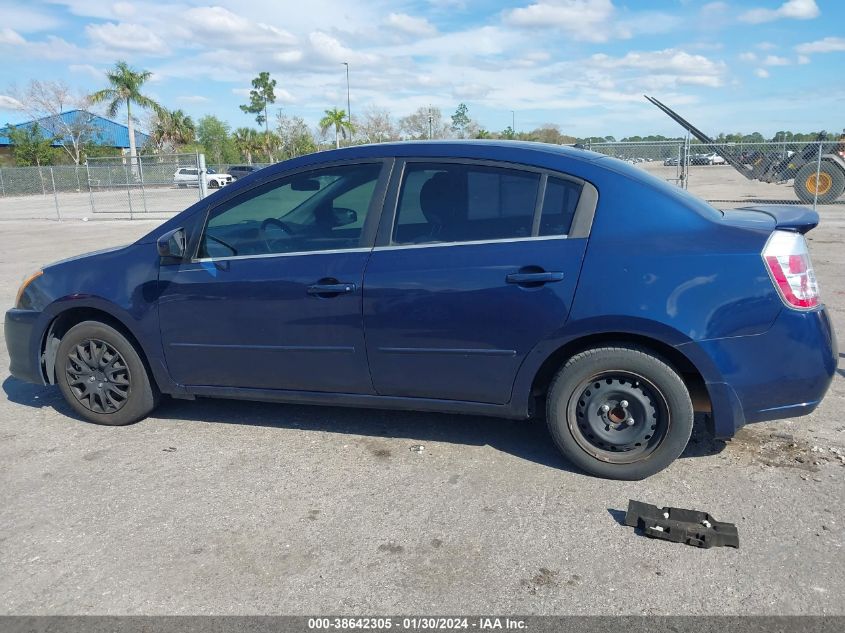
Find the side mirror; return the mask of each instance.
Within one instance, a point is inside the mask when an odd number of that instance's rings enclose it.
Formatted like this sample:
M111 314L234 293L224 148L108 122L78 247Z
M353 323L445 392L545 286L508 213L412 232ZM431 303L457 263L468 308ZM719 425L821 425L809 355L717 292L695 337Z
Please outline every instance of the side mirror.
M157 247L159 255L164 258L174 258L181 259L184 257L186 246L186 236L184 228L179 227L164 234L157 239Z
M335 227L345 226L357 222L357 214L355 210L344 208L333 208L332 212L333 218L333 223Z

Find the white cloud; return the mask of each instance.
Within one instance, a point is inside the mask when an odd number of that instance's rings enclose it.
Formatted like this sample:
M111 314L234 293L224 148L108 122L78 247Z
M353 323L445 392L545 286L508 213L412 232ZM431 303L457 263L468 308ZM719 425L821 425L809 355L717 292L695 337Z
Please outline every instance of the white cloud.
M18 33L10 28L2 28L0 31L0 44L18 45L22 45L26 43L26 40Z
M811 61L810 57L805 55L799 55L797 59L797 63L802 65L809 64Z
M739 19L742 21L752 23L760 23L772 21L782 18L799 19L803 20L816 18L821 14L815 0L788 0L776 9L757 8L749 10L742 14Z
M193 38L197 37L216 47L223 46L230 48L247 48L251 49L293 45L298 40L287 31L271 25L259 22L253 22L222 7L198 7L185 11L185 22Z
M339 63L347 62L351 64L354 63L358 65L368 65L374 63L378 57L372 54L356 51L345 46L337 39L321 31L315 31L309 34L309 41L315 54L320 58L328 62Z
M0 95L0 109L9 110L23 110L24 108L22 104L16 99L10 96L4 95Z
M770 50L776 48L776 45L770 42L763 41L755 45L757 49L765 51Z
M769 73L766 69L762 68L757 68L755 71L755 75L760 78L767 78L771 75Z
M85 27L86 34L94 43L115 51L143 52L152 55L165 55L169 53L169 48L158 35L142 25L122 22L118 23L108 22L100 24L90 24Z
M799 54L806 55L817 53L824 53L845 51L845 38L837 37L827 37L820 40L801 44L795 47L796 50Z
M93 78L102 79L104 78L105 72L89 64L72 64L67 67L73 73L85 74Z
M770 66L785 66L790 64L789 60L784 57L773 55L769 55L763 60L763 64Z
M294 64L300 62L303 58L303 52L300 50L289 50L291 51L280 52L273 55L274 59L284 64Z
M209 98L202 95L183 95L177 97L177 101L185 103L195 104L200 103L205 103L209 101Z
M401 13L390 13L385 23L390 27L410 35L414 35L423 37L435 35L437 30L427 19L420 17L416 17Z
M740 60L745 62L752 63L757 61L757 55L753 52L743 52L738 56Z
M542 0L528 6L514 9L506 12L504 18L506 23L513 26L532 29L545 28L553 28L565 31L576 39L588 41L604 41L609 38L608 25L614 13L614 7L611 0Z
M716 62L702 55L691 54L677 49L667 49L659 51L631 52L620 58L614 58L604 54L595 54L589 59L596 67L611 69L631 69L647 71L657 83L666 85L685 84L715 87L722 85L726 65L722 62Z
M122 18L134 16L136 12L135 6L128 2L117 2L112 5L111 9L113 14L118 17Z

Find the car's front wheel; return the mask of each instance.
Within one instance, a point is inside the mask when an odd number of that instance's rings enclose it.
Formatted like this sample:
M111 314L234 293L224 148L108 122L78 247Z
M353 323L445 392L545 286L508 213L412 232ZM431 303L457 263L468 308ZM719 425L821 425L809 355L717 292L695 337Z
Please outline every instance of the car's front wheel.
M124 425L133 423L147 416L158 404L159 392L152 381L138 352L122 333L108 325L97 321L86 321L73 326L63 337L58 348L55 368L56 380L63 395L74 411L90 422L106 425Z
M693 409L688 389L678 373L665 361L647 350L631 346L615 346L589 349L572 357L559 372L551 385L547 402L547 422L555 443L569 461L581 469L595 475L612 479L633 480L643 479L665 468L681 454L689 441L693 425Z

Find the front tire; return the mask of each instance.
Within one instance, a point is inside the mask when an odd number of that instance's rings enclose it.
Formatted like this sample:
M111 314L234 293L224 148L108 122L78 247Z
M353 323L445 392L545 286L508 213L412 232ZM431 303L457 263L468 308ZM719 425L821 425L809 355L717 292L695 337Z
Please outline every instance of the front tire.
M85 321L71 328L63 337L58 348L55 368L56 380L64 397L73 410L86 420L97 424L117 426L131 424L147 416L158 404L159 392L151 380L145 365L138 352L125 336L115 329L103 323L95 321Z
M551 385L547 402L547 423L554 441L568 461L588 473L609 479L636 480L645 478L667 467L682 453L689 440L693 425L693 409L689 393L681 377L669 364L649 351L638 347L618 346L591 349L573 356L558 373Z

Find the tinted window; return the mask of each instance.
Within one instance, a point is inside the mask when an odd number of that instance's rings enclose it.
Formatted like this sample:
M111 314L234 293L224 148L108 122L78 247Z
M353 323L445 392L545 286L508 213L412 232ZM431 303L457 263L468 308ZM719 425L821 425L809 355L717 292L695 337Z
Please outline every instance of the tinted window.
M549 177L547 181L540 222L539 235L565 235L569 232L582 190L582 185L572 181L557 178Z
M511 169L459 164L409 163L405 170L393 238L394 242L401 244L435 242L468 241L530 237L539 181L539 174Z
M224 257L353 248L358 246L373 194L381 169L380 163L327 168L299 174L270 183L232 201L212 212L201 241L199 257Z

